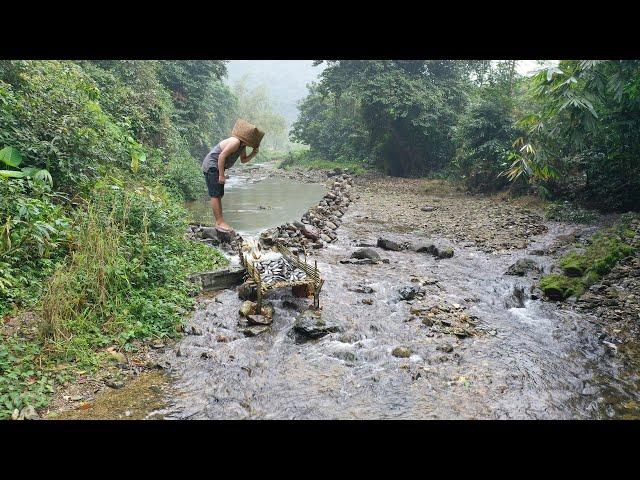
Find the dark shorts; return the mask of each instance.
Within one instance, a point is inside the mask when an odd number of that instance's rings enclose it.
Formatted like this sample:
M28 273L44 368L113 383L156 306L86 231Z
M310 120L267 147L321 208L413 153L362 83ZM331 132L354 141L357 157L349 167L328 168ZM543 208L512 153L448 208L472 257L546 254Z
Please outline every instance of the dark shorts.
M208 189L208 193L210 197L221 198L224 196L224 184L219 183L219 171L216 167L211 167L208 172L204 173L206 184Z

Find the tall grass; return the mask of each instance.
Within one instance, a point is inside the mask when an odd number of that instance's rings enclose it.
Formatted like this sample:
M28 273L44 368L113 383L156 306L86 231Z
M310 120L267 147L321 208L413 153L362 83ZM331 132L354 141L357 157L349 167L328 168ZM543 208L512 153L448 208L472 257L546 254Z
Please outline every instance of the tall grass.
M186 212L174 202L165 202L159 194L144 189L105 190L97 192L78 222L71 253L66 262L57 269L50 282L42 302L42 319L39 331L52 350L66 361L75 361L88 366L98 365L102 347L115 345L127 349L132 339L153 337L157 338L175 335L175 328L191 305L187 275L196 271L209 269L225 263L224 258L216 251L202 244L194 244L184 238Z

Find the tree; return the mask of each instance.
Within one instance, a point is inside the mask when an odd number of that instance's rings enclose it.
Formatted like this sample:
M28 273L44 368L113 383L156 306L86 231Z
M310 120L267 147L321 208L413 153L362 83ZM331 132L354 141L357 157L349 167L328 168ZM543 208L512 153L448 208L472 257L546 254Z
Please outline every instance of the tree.
M520 123L526 130L526 135L517 140L518 150L512 154L513 162L507 174L512 179L524 176L550 194L572 197L588 205L611 209L632 209L640 203L640 61L634 60L605 61L583 60L562 61L557 67L551 67L532 77L529 88L532 110L520 119Z

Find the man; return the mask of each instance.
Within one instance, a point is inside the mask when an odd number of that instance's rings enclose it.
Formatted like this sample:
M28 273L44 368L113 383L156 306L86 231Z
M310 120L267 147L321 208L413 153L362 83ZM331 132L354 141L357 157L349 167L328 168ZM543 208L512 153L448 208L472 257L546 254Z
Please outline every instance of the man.
M257 155L259 151L259 147L254 147L249 155L246 154L246 148L247 144L237 137L231 136L217 144L205 157L202 164L202 169L204 173L209 195L211 196L211 204L216 223L216 228L222 231L233 233L233 229L224 221L222 210L221 199L224 194L225 174L225 170L232 167L239 157L243 164L248 162Z

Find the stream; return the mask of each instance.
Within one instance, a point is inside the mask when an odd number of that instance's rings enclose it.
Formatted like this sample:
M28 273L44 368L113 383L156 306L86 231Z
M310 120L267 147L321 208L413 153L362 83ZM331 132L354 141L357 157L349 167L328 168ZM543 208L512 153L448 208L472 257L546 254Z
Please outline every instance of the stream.
M271 178L265 172L271 165L257 164L248 167L236 167L231 173L225 184L225 194L222 199L224 218L241 235L255 235L266 229L297 219L311 206L317 203L326 192L325 185L304 183L284 178ZM207 196L200 200L186 202L186 207L191 216L191 221L209 226L213 224L213 216L209 197Z
M320 298L322 316L339 324L342 330L319 339L298 344L291 331L294 319L312 300L292 297L290 290L277 291L266 296L276 309L271 331L256 337L246 337L237 330L238 310L242 302L233 289L200 299L188 326L197 326L202 335L187 335L166 356L178 395L172 397L163 412L164 418L195 419L580 419L616 417L610 386L601 381L612 376L613 367L597 338L597 333L589 318L555 303L524 297L523 303L513 300L517 288L529 293L535 279L503 275L507 268L520 258L533 258L547 272L554 260L548 256L531 256L529 252L549 246L558 236L568 234L576 225L546 222L547 232L531 238L527 248L488 253L470 244L431 234L430 239L455 249L454 258L440 259L413 251L378 251L388 264L359 265L341 264L339 260L349 257L360 241L374 244L379 236L417 245L424 241L424 233L417 228L395 229L379 220L380 206L362 199L351 204L338 231L338 240L313 254L325 283ZM230 185L223 202L229 223L247 234L297 218L323 194L318 188L272 177L262 182ZM464 338L438 333L410 313L413 307L459 308L478 319L477 334ZM399 287L422 284L427 292L422 300L400 301ZM258 226L256 204L273 206L272 215ZM410 347L411 356L397 359L391 352L398 346ZM373 288L372 294L352 292L355 284Z

